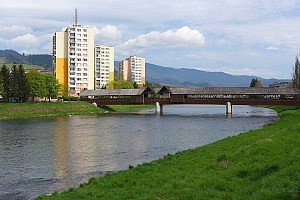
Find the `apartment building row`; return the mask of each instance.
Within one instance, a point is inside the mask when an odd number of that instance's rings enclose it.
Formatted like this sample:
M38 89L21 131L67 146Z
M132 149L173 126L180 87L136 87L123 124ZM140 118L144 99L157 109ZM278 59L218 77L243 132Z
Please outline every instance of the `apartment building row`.
M53 66L54 72L60 84L68 89L68 93L73 96L77 96L83 90L96 90L105 88L109 83L114 80L114 47L102 45L95 45L94 32L94 27L86 27L78 24L76 19L74 24L66 28L65 31L55 32L53 38ZM130 57L120 62L119 69L119 73L122 74L123 79L134 82L141 85L145 85L145 58L141 58L136 56L130 56Z

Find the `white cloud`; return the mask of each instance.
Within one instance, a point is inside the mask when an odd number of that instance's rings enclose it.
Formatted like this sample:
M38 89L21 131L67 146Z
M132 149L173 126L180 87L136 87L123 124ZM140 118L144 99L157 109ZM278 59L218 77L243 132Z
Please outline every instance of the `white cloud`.
M9 35L7 36L14 34L12 35L17 35L21 34L28 33L32 32L32 29L28 27L20 25L11 25L9 26L2 26L1 29L0 35Z
M265 49L267 50L272 50L270 51L281 50L277 47L270 46Z
M223 68L202 68L202 70L216 72L222 72L227 73L233 75L242 75L257 76L265 78L271 78L278 77L278 78L282 77L282 74L273 70L263 69L251 69L246 67L244 68L235 68L225 67Z
M228 44L234 45L239 44L253 45L260 44L274 47L278 46L288 48L292 46L300 46L300 40L298 40L300 33L300 29L295 25L299 23L300 19L299 17L292 17L288 18L285 17L276 19L268 20L263 20L240 23L234 23L230 22L213 24L208 24L201 27L211 33L217 33L219 34L216 39L212 42L216 44L223 45L226 40ZM223 40L220 40L221 36Z
M198 30L192 29L191 30L188 26L184 26L176 30L168 30L164 32L161 32L153 31L147 34L144 34L140 35L133 39L131 39L125 42L119 46L120 48L125 49L139 48L143 49L146 48L177 47L200 47L204 45L205 41L204 35L200 32Z
M109 24L100 28L95 27L95 35L96 39L103 40L117 40L121 38L122 36L122 32L115 26Z
M16 46L25 47L35 46L40 44L45 41L49 40L50 41L51 36L49 35L36 36L32 34L28 33L29 34L23 34L25 35L18 36L14 38L9 41L9 44Z
M126 1L110 0L104 4L95 0L45 0L41 1L35 0L13 0L0 4L0 29L0 49L10 48L20 51L26 49L41 53L51 53L52 34L65 26L73 23L74 17L74 9L78 7L79 15L79 23L83 25L92 25L97 28L95 37L96 43L100 42L115 46L116 57L127 55L133 51L146 57L151 57L158 63L165 63L169 66L173 66L179 63L176 59L188 52L194 63L185 65L185 67L201 66L210 66L214 67L221 66L241 66L255 69L264 66L268 68L275 66L277 71L290 75L282 66L290 66L289 59L293 60L295 53L300 49L300 30L298 26L300 19L300 0L286 0L282 1L274 0L249 0L245 1L237 0L203 0L199 1L195 0L160 0L142 1L134 0ZM260 56L251 55L245 56L249 52L256 52L269 55L268 63ZM169 55L168 51L174 51L174 56ZM277 47L279 51L275 51Z
M10 42L11 43L15 45L21 46L25 45L23 46L29 46L37 44L39 40L38 39L37 37L31 34L24 34L26 35L22 35L12 39Z

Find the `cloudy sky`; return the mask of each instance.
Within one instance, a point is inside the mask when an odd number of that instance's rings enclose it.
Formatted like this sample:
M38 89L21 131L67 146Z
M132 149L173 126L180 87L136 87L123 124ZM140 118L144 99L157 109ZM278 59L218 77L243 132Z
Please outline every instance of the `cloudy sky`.
M209 71L221 71L233 74L255 75L267 78L290 78L295 58L300 49L300 0L294 0L149 0L129 0L125 1L113 0L1 0L0 9L0 49L14 49L21 53L30 54L52 53L52 36L54 32L63 30L63 28L73 23L75 7L78 9L78 20L81 25L95 27L96 34L95 39L97 44L111 45L115 47L115 59L120 60L134 54L146 58L146 61L154 64L178 68L191 68Z

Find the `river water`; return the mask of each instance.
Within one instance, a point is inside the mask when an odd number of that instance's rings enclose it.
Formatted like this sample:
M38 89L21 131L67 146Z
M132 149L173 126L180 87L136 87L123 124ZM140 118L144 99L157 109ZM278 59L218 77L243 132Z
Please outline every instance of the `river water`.
M225 106L205 105L174 105L170 106L164 106L164 115L156 115L152 109L131 114L110 114L94 116L74 116L45 119L0 121L0 199L32 199L39 194L48 193L58 190L65 190L71 187L76 187L83 182L94 176L102 175L109 172L128 169L129 165L135 165L153 160L180 151L201 146L246 131L260 128L276 119L278 115L272 110L258 107L242 106L233 106L233 116L228 118L225 113Z

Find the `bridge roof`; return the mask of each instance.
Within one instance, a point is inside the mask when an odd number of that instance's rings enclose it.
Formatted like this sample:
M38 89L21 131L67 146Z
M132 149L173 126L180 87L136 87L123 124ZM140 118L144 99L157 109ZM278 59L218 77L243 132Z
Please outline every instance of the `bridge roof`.
M232 94L232 95L236 94L241 95L246 94L244 95L251 94L264 94L268 95L277 94L300 94L300 90L292 88L273 88L265 87L261 88L247 87L207 87L203 88L169 88L170 93L175 95L178 94L178 95L183 94Z
M209 94L219 94L240 95L250 95L248 94L256 95L254 94L261 95L276 95L281 94L285 95L285 94L289 95L300 94L300 90L293 88L273 88L265 87L261 88L247 87L215 87L193 88L173 88L164 86L161 88L156 88L152 89L148 87L140 89L118 89L110 90L112 89L92 90L83 90L79 95L80 97L95 96L139 96L145 93L158 94L165 94L170 93L174 95L186 95Z
M79 95L80 97L95 96L139 96L143 94L144 93L154 93L154 92L151 88L147 87L146 88L138 89L110 89L92 90L83 90Z

